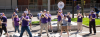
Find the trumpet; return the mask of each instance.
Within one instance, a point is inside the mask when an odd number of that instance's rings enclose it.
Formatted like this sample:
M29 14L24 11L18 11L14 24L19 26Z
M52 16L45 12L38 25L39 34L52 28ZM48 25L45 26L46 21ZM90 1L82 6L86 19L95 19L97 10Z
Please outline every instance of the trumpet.
M45 14L44 13L40 16L43 18L44 18Z
M92 14L90 17L90 22L92 19Z

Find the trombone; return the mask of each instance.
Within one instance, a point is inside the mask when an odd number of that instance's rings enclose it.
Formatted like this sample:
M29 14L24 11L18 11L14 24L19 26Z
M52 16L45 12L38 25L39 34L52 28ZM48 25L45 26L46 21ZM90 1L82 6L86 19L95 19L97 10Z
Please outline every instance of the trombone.
M41 18L44 18L45 15L44 12L41 16Z

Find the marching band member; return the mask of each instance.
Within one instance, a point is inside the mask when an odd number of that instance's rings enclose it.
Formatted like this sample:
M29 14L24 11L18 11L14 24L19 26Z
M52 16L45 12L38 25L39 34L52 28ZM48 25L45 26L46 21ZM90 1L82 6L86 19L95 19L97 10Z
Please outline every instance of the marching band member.
M22 25L21 30L20 37L22 37L23 34L25 30L27 31L30 37L32 37L32 34L29 27L29 20L30 22L29 18L25 12L24 15L21 20L22 20Z
M11 20L12 18L12 25L14 28L15 29L14 25L14 21L13 20L16 14L17 13L13 12L12 16Z
M4 13L2 13L2 17L0 18L4 21L0 22L2 23L2 30L6 31L5 32L4 35L6 35L7 34L8 36L7 30L6 26L7 28L7 18Z
M82 20L83 16L79 13L78 12L77 19L77 24L78 28L77 32L80 32L78 31L82 32Z
M30 22L29 20L30 28L31 30L32 22L31 24L33 16L30 12L30 11L29 9L27 16L29 16Z
M1 13L0 20L0 37L2 36L2 22L1 24L2 20L1 19L2 15Z
M40 18L42 14L42 11L39 12L41 13L36 14L39 16L37 17L39 20L39 24L41 24L41 18Z
M51 13L50 15L49 11L47 11L48 17L48 30L50 28L52 31L51 20Z
M93 26L94 35L96 35L96 33L95 22L96 14L95 16L94 11L91 11L91 14L89 16L90 22L89 23L89 27L90 33L89 33L90 35L92 33L92 29L91 29Z
M17 14L16 13L14 20L13 18L15 30L15 33L17 29L19 34L19 19Z
M72 16L69 11L67 15L68 21L68 28L70 32L71 30L71 20Z
M40 34L37 36L41 36L42 32L42 31L45 27L45 29L48 37L48 23L47 25L48 21L48 14L47 16L46 11L45 9L43 14L42 12L42 14L40 18L41 18L41 22L40 27L41 25Z
M22 26L22 18L24 15L24 13L22 13L22 15L19 21L19 25Z
M69 34L67 24L68 20L66 15L64 15L64 17L62 21L63 22L61 26L62 26L61 29L61 34L60 35L62 36L63 29L64 30L67 32L68 36L69 37Z
M57 29L60 30L59 28L59 24L61 29L61 26L63 15L60 10L57 15L58 22L57 23Z

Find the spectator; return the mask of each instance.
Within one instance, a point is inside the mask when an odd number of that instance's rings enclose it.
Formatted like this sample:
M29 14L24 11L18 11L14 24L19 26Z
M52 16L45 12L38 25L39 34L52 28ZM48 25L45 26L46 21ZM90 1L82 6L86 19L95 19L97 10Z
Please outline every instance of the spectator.
M18 7L16 7L15 12L18 13L19 11L18 12Z
M61 30L61 34L60 34L62 37L62 32L65 30L67 32L68 36L69 37L69 34L67 25L68 19L66 15L64 15L64 17L62 21L64 22L62 23L61 27L62 25Z

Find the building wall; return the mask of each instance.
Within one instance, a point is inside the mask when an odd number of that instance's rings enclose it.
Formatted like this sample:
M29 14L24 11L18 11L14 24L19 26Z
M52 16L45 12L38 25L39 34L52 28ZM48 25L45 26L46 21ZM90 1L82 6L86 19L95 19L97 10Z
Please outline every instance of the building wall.
M89 0L83 0L87 2L84 3L88 4L86 3L91 3L91 1Z
M17 0L12 0L12 7L14 10L17 6Z
M18 5L28 5L28 0L18 0Z
M19 11L21 10L24 11L27 7L28 9L28 0L18 0L18 5ZM24 6L20 6L20 5L24 5ZM25 6L25 5L26 5L27 6Z
M0 9L6 9L4 8L8 9L11 9L11 0L0 0Z
M50 5L54 5L55 4L55 0L50 0Z
M42 5L42 0L38 0L38 5Z

